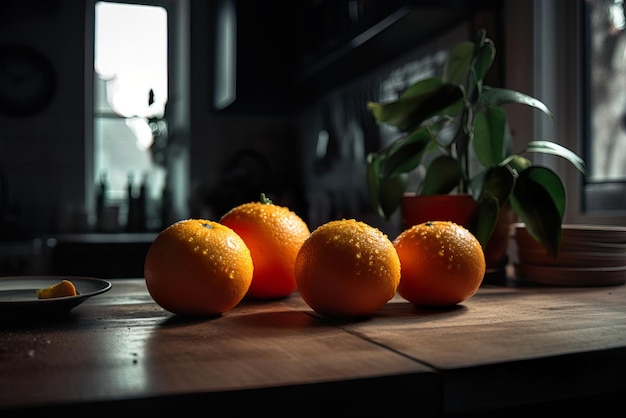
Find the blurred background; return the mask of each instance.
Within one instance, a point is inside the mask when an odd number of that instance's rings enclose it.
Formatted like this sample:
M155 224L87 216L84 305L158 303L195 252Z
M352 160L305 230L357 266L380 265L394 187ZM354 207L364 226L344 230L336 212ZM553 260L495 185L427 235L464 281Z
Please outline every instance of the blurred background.
M591 68L585 63L594 51L587 41L593 21L588 2L556 0L533 1L495 0L457 1L382 0L158 0L136 1L7 0L0 15L0 275L35 274L93 275L100 277L143 277L143 255L156 234L170 223L189 217L217 219L234 205L258 199L261 192L299 214L313 228L329 220L348 216L366 221L394 237L399 231L399 218L383 222L370 208L365 181L365 155L383 145L395 132L375 124L365 102L395 98L410 83L440 71L449 47L461 40L472 40L480 28L485 28L499 51L489 84L517 89L544 100L561 120L556 126L543 125L530 113L510 114L514 135L524 142L538 133L565 139L567 146L585 154L594 174L584 185L572 174L567 186L571 189L569 221L624 222L623 145L608 129L594 131L594 108L583 104L590 101ZM595 52L609 57L605 66L622 71L614 51L622 52L623 6L620 2L604 0L597 24L604 37ZM593 100L616 111L604 125L623 131L623 95L616 96L609 105ZM599 79L621 81L616 73ZM543 162L559 167L560 161L547 160ZM594 152L594 137L599 146L602 151Z

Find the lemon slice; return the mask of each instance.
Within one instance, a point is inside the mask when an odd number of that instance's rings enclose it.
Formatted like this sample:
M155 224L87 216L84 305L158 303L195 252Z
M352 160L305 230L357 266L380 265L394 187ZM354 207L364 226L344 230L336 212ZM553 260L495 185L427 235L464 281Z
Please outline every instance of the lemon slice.
M62 280L62 281L51 286L46 288L36 290L38 299L56 298L58 297L73 296L78 295L74 285L71 281L67 280Z

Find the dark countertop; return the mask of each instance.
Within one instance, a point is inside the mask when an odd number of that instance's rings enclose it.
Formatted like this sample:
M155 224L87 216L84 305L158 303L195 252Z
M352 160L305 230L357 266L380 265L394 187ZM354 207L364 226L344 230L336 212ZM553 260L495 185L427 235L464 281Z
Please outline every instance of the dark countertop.
M398 296L371 318L357 321L335 321L318 316L296 295L273 301L245 301L230 312L214 319L182 319L163 310L150 299L143 279L112 279L112 290L82 303L65 316L42 318L37 321L3 317L0 321L0 413L59 412L66 416L102 416L116 413L181 411L183 405L206 414L225 407L235 414L270 413L281 416L345 415L386 416L403 413L424 416L516 416L538 411L581 412L603 412L620 405L626 386L626 286L577 288L484 286L473 298L450 310L419 310Z

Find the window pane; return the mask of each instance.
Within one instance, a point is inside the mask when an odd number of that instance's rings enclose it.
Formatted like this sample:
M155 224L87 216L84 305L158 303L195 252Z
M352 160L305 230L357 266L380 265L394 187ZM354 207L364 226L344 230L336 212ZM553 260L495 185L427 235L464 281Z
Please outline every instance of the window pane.
M163 116L164 108L167 101L167 12L161 7L99 2L96 6L95 46L95 70L99 77L106 81L107 97L110 106L119 114L126 117L137 116ZM154 104L149 104L150 90L154 92Z
M158 201L164 184L165 169L154 160L151 147L154 140L152 126L159 126L159 134L166 134L165 109L168 99L167 44L167 11L162 7L117 3L97 2L95 11L94 90L94 178L98 181L105 176L109 186L105 204L120 206L123 211L128 198L128 185L130 177L137 190L143 181L147 180L148 197Z
M132 125L132 120L99 117L94 120L95 137L99 138L94 149L95 157L95 166L100 167L95 178L100 179L103 174L107 178L110 188L106 198L111 202L117 203L124 202L127 198L127 186L130 175L137 186L141 181L147 175L151 186L149 190L154 198L158 198L165 176L164 169L153 164L150 150L143 149L137 142L137 131L142 129Z
M589 166L589 173L586 178L585 199L587 210L621 210L626 209L626 130L626 23L624 12L624 3L620 0L597 0L593 2L586 2L587 12L587 38L588 52L587 66L588 86L587 90L588 100L588 129L589 142L587 146L585 158Z

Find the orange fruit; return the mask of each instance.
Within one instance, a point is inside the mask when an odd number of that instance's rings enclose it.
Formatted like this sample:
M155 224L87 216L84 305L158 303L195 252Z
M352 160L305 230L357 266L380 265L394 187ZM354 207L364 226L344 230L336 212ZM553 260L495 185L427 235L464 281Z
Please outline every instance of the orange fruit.
M361 317L373 314L394 297L400 280L400 261L393 245L389 238L378 229L363 222L352 219L343 219L328 222L316 228L302 246L296 260L296 278L299 292L304 301L316 312L329 317Z
M61 297L74 296L78 294L74 285L71 281L67 280L61 280L61 281L53 285L46 288L38 289L37 288L36 292L38 299L43 299Z
M484 277L486 269L485 259L482 247L476 237L464 227L449 221L431 221L412 226L401 233L393 242L401 262L401 277L398 294L410 302L417 305L438 306L455 305L473 296L478 290Z
M160 232L152 243L145 257L144 269L145 281L150 294L157 304L173 313L186 316L210 316L223 314L236 306L244 297L251 283L253 272L253 264L250 252L242 239L231 229L217 222L200 219L189 219L176 222Z
M247 293L247 297L263 299L287 297L296 290L295 269L295 259L302 244L310 234L307 224L294 212L287 208L273 203L262 194L261 200L242 204L231 209L220 218L220 223L231 228L244 240L250 251L254 265L254 272L251 285Z

